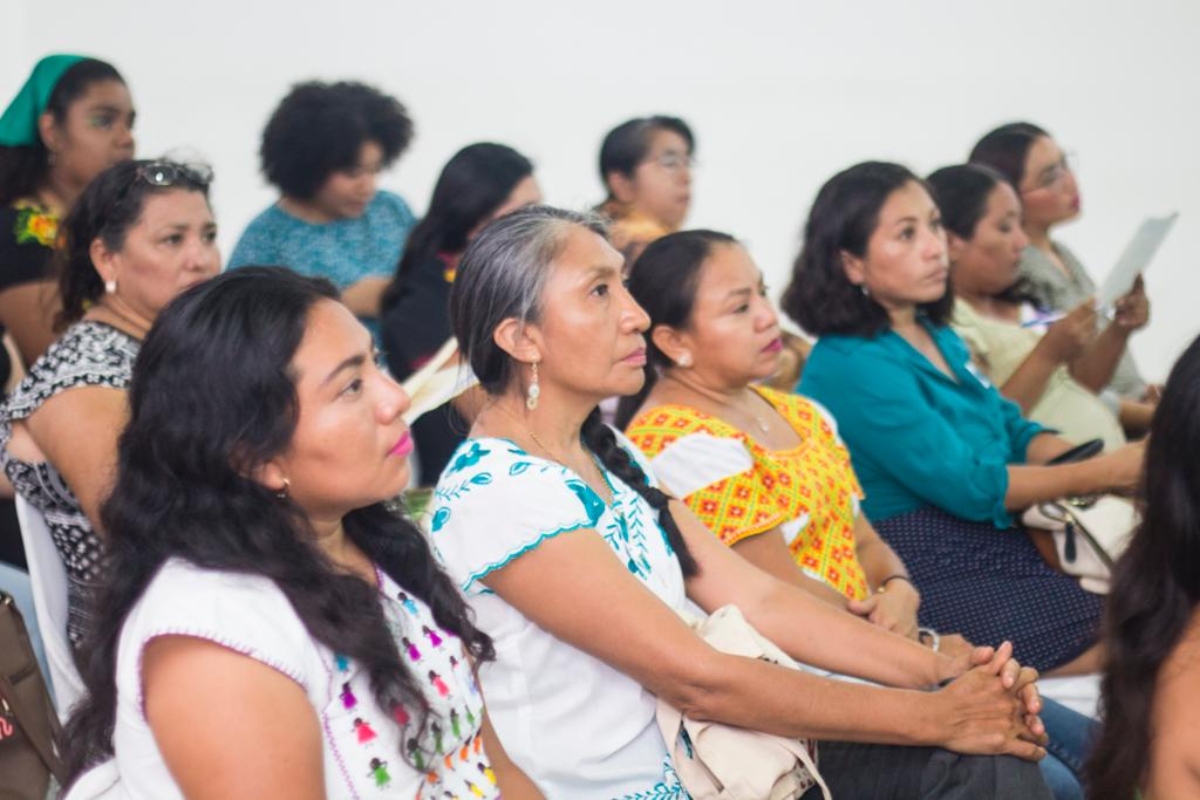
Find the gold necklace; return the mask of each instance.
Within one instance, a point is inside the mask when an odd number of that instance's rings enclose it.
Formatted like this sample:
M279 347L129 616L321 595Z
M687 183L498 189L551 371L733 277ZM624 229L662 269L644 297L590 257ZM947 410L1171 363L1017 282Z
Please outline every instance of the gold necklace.
M522 420L513 412L498 403L493 402L492 406L502 411L519 424L526 434L545 453L550 456L551 460L572 471L582 478L582 473L570 466L568 460L545 444L533 431L526 422ZM592 465L596 467L601 483L608 484L593 457Z

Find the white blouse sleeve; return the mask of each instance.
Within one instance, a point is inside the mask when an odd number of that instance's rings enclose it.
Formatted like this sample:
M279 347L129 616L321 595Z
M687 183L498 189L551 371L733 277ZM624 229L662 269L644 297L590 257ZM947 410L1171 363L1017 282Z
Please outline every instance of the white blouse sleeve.
M489 593L479 579L531 551L550 538L596 526L605 508L603 500L584 482L561 465L529 455L509 441L500 439L475 439L461 445L442 476L435 491L430 538L451 577L468 596Z

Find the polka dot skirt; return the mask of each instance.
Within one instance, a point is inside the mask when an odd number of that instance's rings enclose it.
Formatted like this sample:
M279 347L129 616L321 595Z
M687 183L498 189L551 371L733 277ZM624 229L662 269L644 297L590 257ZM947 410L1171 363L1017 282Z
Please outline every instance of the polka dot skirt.
M1045 671L1069 662L1097 641L1104 597L1082 590L1077 580L1054 570L1046 563L1022 529L999 530L990 524L966 521L936 509L927 508L874 523L877 530L907 566L921 594L920 624L945 632L958 632L974 643L995 645L1010 639L1021 663Z

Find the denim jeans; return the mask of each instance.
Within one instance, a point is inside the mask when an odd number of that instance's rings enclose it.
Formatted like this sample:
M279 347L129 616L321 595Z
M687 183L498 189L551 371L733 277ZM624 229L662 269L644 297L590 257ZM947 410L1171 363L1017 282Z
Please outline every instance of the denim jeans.
M1084 795L1080 779L1091 745L1099 726L1095 721L1052 700L1044 698L1041 716L1050 740L1047 748L1049 755L1040 764L1042 773L1056 800L1082 800Z

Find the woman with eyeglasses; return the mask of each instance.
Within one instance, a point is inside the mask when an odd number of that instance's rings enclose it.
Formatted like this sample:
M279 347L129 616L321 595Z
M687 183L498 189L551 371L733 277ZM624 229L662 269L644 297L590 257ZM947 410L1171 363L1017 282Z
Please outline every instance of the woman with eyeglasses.
M300 273L328 278L339 288L344 303L377 335L382 298L416 218L401 196L377 188L378 175L394 163L407 150L413 135L413 123L404 106L395 98L361 82L310 82L295 85L273 112L263 132L259 154L263 174L282 196L247 225L229 259L229 268L260 264L282 264Z
M69 610L68 633L71 644L78 647L91 627L91 595L104 575L104 547L98 510L113 482L117 440L127 420L126 392L139 345L161 310L180 292L217 274L220 266L215 223L207 196L212 172L206 167L159 161L125 161L102 172L79 196L63 224L63 243L58 262L62 302L61 323L70 327L33 365L0 412L0 462L17 491L43 514L67 570Z
M1080 190L1068 156L1047 131L1026 121L1003 125L982 137L970 153L969 162L986 165L1001 173L1018 192L1023 211L1023 229L1029 241L1023 252L1020 265L1021 291L1044 313L1069 312L1094 295L1097 288L1080 261L1066 245L1052 236L1055 227L1078 217L1081 207ZM1115 362L1110 358L1077 376L1082 383L1097 392L1111 389L1103 397L1130 433L1143 433L1150 421L1157 389L1145 383L1127 346L1129 336L1149 323L1150 305L1140 278L1131 292L1117 301L1114 320L1107 324L1104 315L1097 318L1101 333L1098 345L1119 353L1115 368L1106 364Z
M651 117L630 119L606 133L599 155L599 173L607 193L606 199L596 210L611 220L611 244L631 263L650 242L680 228L687 215L691 199L691 171L694 164L695 138L689 126L677 117L657 115Z
M31 364L55 340L54 319L59 309L50 262L58 234L59 222L92 179L109 166L134 157L133 125L135 114L128 89L122 76L108 63L79 55L51 55L40 60L24 85L0 117L0 325L10 333L25 364Z
M1086 374L1096 359L1108 359L1107 368L1111 370L1121 351L1097 345L1095 308L1085 302L1041 333L1028 323L1038 312L1022 295L1018 269L1021 254L1028 241L1021 226L1021 203L1013 187L997 171L977 163L939 169L927 178L942 215L955 300L953 326L969 347L976 363L1007 398L1017 403L1027 417L1058 431L1062 437L1077 444L1100 438L1108 450L1124 445L1126 438L1119 420L1098 395L1074 376Z

